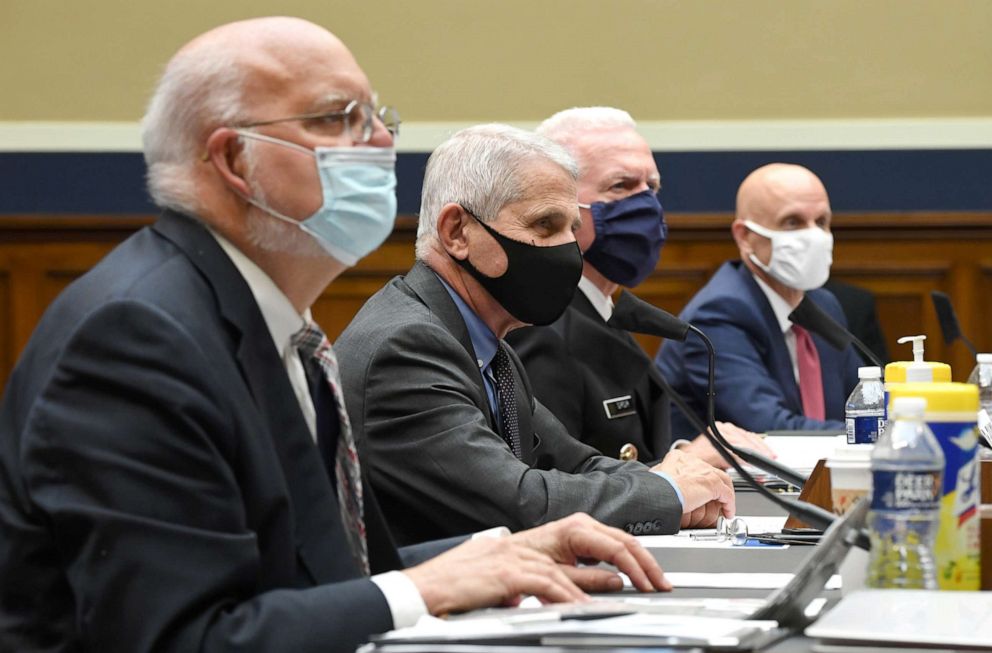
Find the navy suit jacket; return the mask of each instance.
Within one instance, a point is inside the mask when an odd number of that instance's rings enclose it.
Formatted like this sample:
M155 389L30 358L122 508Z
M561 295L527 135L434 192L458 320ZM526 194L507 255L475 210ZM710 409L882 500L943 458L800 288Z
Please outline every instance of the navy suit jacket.
M349 552L330 479L303 418L280 357L247 284L206 228L189 218L167 211L154 226L137 232L67 290L47 310L10 379L0 411L0 651L352 651L370 635L393 627L387 602L373 582L361 576ZM374 496L366 482L365 508L372 572L398 568L402 564ZM451 543L410 554L421 558Z
M851 346L840 352L814 333L813 338L820 359L827 421L810 420L803 415L801 397L783 334L769 302L750 272L740 261L725 263L684 309L680 317L701 329L712 341L716 351L716 418L756 432L772 430L844 430L844 404L856 384L859 359ZM665 341L656 358L664 376L700 415L705 415L708 359L701 341L690 334L685 343ZM827 291L817 288L806 295L840 323L846 326L844 315L836 299ZM673 433L681 437L695 432L678 410L673 408Z

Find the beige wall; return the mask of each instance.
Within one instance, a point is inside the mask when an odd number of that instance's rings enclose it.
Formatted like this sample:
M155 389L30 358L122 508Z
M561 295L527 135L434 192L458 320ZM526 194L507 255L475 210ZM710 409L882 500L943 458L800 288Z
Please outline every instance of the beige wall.
M281 13L303 16L328 26L351 46L385 101L399 105L407 121L537 120L566 105L604 103L626 107L640 120L930 117L992 116L992 1L986 0L511 0L344 0L0 0L0 121L136 121L161 65L182 42L214 25L241 17Z

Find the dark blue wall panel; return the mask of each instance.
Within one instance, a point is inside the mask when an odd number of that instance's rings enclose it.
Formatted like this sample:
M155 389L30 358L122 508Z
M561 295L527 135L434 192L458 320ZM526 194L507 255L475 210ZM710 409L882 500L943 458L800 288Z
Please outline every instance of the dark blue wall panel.
M736 187L751 169L772 161L795 162L809 167L824 180L836 212L887 211L992 211L992 149L973 150L912 150L737 152L656 152L664 186L662 197L666 210L673 212L732 212ZM154 213L144 188L144 163L139 153L0 153L0 213ZM419 199L427 153L400 153L397 164L399 212L414 213L419 209Z

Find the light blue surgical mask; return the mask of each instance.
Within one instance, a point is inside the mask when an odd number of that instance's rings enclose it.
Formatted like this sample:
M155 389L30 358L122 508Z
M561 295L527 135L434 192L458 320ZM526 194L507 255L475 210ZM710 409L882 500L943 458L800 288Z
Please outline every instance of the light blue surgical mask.
M318 147L312 150L292 142L249 131L237 130L240 136L272 143L298 150L314 157L318 171L323 195L323 204L312 215L301 221L288 217L252 198L245 199L264 212L299 228L313 237L332 257L351 267L382 244L392 231L395 221L397 204L395 192L396 183L395 168L396 155L394 148L364 147Z

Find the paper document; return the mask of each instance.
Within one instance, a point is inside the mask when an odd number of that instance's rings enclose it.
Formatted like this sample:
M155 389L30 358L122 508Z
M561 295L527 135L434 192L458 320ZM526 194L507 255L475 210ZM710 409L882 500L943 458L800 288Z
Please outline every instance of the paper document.
M672 535L650 536L638 536L638 541L646 548L678 548L682 547L705 548L735 548L730 540L720 541L699 538L705 538L716 535L716 529L686 529ZM752 534L765 533L780 533L787 519L785 516L740 516L747 525L748 533Z
M622 616L592 619L509 622L493 617L471 619L443 620L424 616L415 626L391 631L373 639L382 643L408 642L413 643L433 642L438 643L460 642L493 643L538 643L544 645L595 645L599 646L694 645L733 648L755 642L778 626L775 621L751 621L742 619L701 617L682 614L672 615L641 612Z
M829 457L835 448L846 444L846 435L831 435L827 436L769 436L765 438L765 442L777 455L776 461L798 471L803 470L809 473L820 459Z
M885 589L857 591L843 598L835 607L805 630L807 636L825 639L866 642L901 643L988 647L992 641L992 592L971 592L961 591L945 592Z
M666 577L675 587L702 588L762 589L775 590L783 587L795 577L793 573L749 573L743 572L735 573L675 572L666 572ZM835 574L827 583L824 589L828 590L841 589L841 577Z

